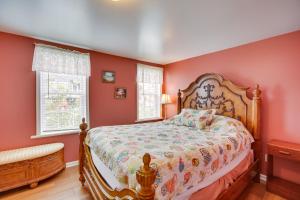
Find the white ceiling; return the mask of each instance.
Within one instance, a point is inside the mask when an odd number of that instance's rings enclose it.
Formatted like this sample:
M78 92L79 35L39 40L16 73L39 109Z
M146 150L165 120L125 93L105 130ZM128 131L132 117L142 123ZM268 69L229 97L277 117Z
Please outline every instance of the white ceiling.
M300 29L300 0L122 0L115 2L108 0L0 0L0 30L55 42L74 45L99 51L156 63L164 64L228 48Z

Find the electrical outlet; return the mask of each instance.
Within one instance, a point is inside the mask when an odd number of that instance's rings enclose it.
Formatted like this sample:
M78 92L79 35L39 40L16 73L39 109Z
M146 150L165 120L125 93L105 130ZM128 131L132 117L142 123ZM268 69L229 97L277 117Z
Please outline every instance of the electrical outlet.
M269 155L265 154L265 162L268 162L268 156Z

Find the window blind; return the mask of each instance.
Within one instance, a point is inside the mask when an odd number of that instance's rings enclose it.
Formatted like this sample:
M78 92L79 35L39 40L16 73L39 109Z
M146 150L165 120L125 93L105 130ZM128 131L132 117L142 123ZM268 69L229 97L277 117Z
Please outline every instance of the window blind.
M150 119L157 118L161 117L161 96L162 92L163 72L163 68L148 66L149 65L138 64L137 71L137 82L138 88L137 86L138 94L138 120Z
M61 74L44 72L40 72L40 89L39 93L40 109L40 132L43 134L60 131L65 131L78 129L82 117L86 117L87 109L87 94L86 92L87 84L86 76Z

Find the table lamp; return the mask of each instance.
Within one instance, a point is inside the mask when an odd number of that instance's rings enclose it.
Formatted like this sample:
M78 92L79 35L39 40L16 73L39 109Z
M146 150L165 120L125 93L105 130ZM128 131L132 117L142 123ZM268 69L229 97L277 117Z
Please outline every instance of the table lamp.
M162 94L161 104L164 105L164 119L166 119L167 113L167 104L171 104L172 103L171 100L170 95L166 94Z

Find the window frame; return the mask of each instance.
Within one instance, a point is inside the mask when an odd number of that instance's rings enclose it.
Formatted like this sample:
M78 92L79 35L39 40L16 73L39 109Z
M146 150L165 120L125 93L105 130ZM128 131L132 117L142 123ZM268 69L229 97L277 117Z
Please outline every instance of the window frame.
M36 134L30 138L35 138L48 137L62 135L74 134L78 134L80 132L79 125L81 124L78 124L78 129L55 131L51 131L46 133L41 131L41 108L40 97L41 99L40 90L41 81L40 74L41 73L40 71L36 71ZM88 126L90 126L89 121L90 118L89 115L89 77L86 77L86 119Z
M139 84L137 80L136 82L137 99L137 120L134 122L145 122L150 121L161 120L162 118L162 107L161 100L163 89L163 83L161 84L160 91L160 104L159 108L160 110L160 116L158 117L150 118L146 118L140 119L139 116L139 109L140 111L139 104L139 88L138 84ZM137 64L136 81L138 77L138 68L140 65L145 66L149 68L153 68L157 69L157 68L161 69L162 73L162 77L164 77L164 69L160 67L158 67L142 64L138 63L140 64Z

